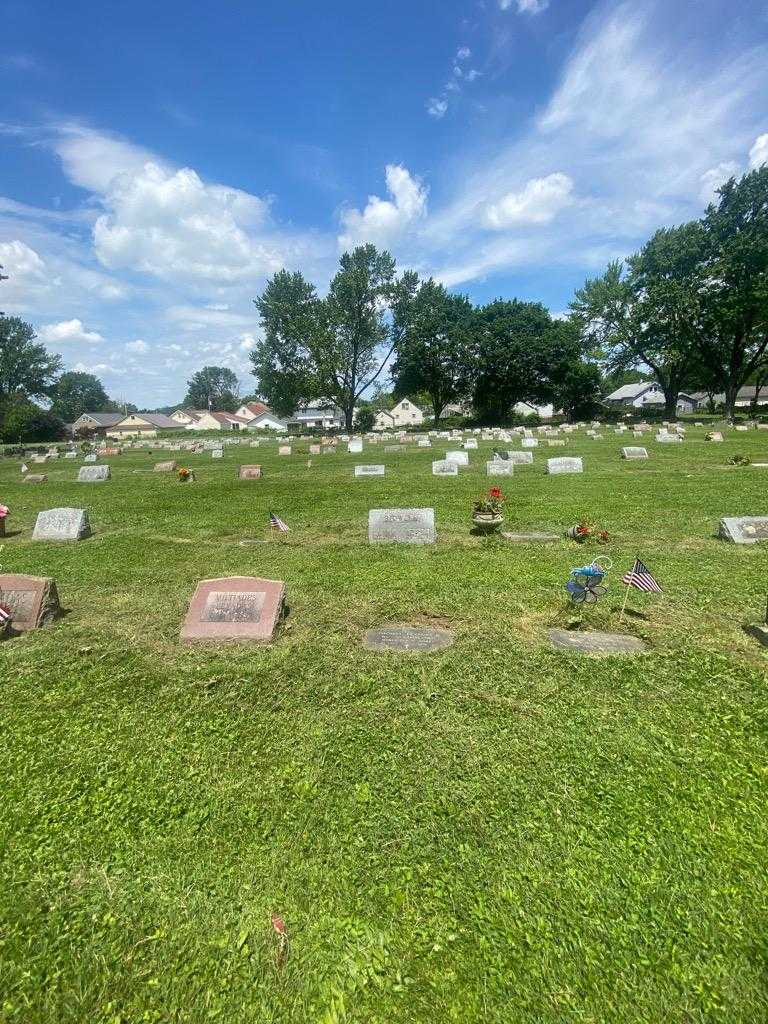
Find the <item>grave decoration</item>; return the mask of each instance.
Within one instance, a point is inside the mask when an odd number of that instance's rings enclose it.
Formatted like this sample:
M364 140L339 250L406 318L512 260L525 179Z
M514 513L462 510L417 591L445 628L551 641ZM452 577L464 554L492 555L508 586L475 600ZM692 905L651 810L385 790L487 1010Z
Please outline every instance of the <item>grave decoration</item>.
M593 603L607 593L607 587L603 585L606 576L612 567L610 559L595 560L591 564L570 570L570 578L565 585L573 604Z
M10 509L6 506L0 503L0 537L4 537L6 530L6 521L10 513Z
M271 531L282 533L286 533L290 532L290 529L286 523L274 512L270 511L269 516L269 526Z
M739 454L735 454L728 458L727 463L729 465L738 466L742 467L751 465L751 459L745 455Z
M589 521L585 519L570 528L566 531L566 537L574 540L580 543L590 540L594 540L599 543L607 543L609 539L609 535L607 530L599 528Z
M634 588L647 593L663 593L661 587L642 561L636 558L632 569L623 575L621 582L627 587L621 611L619 622L623 620L630 588Z
M487 494L475 500L473 504L472 521L476 529L480 532L486 534L492 533L500 529L504 522L503 509L505 498L499 487L491 487Z
M195 482L195 475L193 471L186 467L180 467L177 471L177 478L180 483L188 483Z

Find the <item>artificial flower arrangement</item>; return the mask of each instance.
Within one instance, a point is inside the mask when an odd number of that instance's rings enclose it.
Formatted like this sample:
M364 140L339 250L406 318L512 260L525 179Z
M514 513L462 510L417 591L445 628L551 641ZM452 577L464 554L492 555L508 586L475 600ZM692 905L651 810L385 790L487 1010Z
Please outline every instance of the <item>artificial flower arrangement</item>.
M741 466L747 466L751 464L750 458L741 454L735 454L727 460L728 465Z
M473 506L472 521L476 528L484 532L491 532L499 528L504 521L503 510L505 499L503 493L499 487L491 487L487 493L474 501Z
M10 509L6 506L0 503L0 536L5 536L5 522L7 518L10 514Z
M183 483L188 482L194 482L195 479L194 474L191 470L185 467L178 468L177 474L178 480Z
M572 527L566 532L566 536L573 539L579 543L583 543L588 540L594 540L600 543L607 543L609 539L609 535L607 530L599 528L587 520L581 520L578 524Z

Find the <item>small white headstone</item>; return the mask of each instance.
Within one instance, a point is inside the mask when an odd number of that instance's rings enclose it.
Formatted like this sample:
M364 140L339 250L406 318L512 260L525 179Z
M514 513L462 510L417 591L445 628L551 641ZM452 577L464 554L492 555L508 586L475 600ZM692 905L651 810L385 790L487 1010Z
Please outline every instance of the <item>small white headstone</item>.
M583 473L583 462L581 458L577 457L560 457L547 460L547 474L554 475L576 473Z
M387 543L430 544L435 542L436 538L434 519L434 508L411 508L409 509L374 509L369 511L368 536L369 543Z
M486 461L486 470L487 476L512 476L514 473L514 462L496 459L491 461Z
M441 460L441 461L432 461L432 474L440 476L457 476L459 467L457 463L453 461Z
M647 449L643 447L624 447L622 450L622 457L629 460L636 459L648 459L648 454Z
M354 477L375 476L384 476L385 472L385 465L356 465L354 468Z
M446 461L450 461L455 463L460 466L469 466L469 457L466 451L460 450L454 450L452 451L447 451L445 457Z

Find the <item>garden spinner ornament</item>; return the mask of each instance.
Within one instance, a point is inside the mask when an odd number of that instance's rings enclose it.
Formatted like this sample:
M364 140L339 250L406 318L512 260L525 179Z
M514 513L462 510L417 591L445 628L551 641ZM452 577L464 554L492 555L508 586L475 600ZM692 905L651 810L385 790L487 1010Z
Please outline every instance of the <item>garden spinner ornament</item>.
M603 558L594 560L588 565L570 570L570 578L565 585L573 604L584 604L593 603L608 592L604 582L606 577L612 567L611 559Z

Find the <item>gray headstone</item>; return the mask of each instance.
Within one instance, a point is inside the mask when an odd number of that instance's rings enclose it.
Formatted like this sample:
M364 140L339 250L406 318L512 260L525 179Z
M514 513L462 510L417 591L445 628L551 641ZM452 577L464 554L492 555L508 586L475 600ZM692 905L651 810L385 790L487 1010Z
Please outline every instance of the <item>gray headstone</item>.
M643 447L633 447L631 446L622 448L622 457L629 460L638 459L648 459L648 454L647 449Z
M458 465L456 462L443 460L432 461L432 474L440 476L458 476Z
M384 453L391 453L400 452L402 449L401 445L384 445Z
M153 468L153 472L174 472L178 464L174 461L163 461L155 464Z
M58 508L39 512L32 536L32 540L73 541L80 540L90 536L90 526L87 512L83 509L69 508Z
M77 482L101 482L111 479L111 473L109 465L92 465L90 466L82 466L78 473Z
M720 526L719 531L721 538L737 544L754 544L768 540L768 516L758 517L726 517L720 520Z
M496 459L486 462L486 472L488 476L512 476L514 472L514 462Z
M582 632L556 629L549 629L549 637L554 647L563 650L591 654L632 654L646 651L646 646L642 640L632 636L591 631Z
M369 511L368 536L369 543L387 543L430 544L435 542L436 538L434 519L434 508L411 508L409 509L374 509Z
M445 460L453 462L460 466L469 466L469 456L467 452L463 450L454 450L452 451L446 451Z
M551 475L578 473L583 473L583 462L581 458L575 457L560 457L547 460L547 473Z
M528 465L533 463L534 459L533 451L518 451L510 450L508 453L508 457L510 462L516 465Z
M363 450L363 443L361 439L351 439L348 443L348 453L361 453Z
M69 460L74 459L78 456L76 451L68 451L64 454L64 458Z
M530 437L524 437L521 441L521 447L525 449L529 449L538 447L539 443L538 439Z
M223 458L224 453L222 447L217 449L211 449L211 455L212 459L219 459Z
M26 484L38 484L45 483L48 479L46 475L42 474L30 474L32 473L24 475L23 482Z
M90 453L85 455L83 459L84 463L94 463L97 461L97 457L96 453Z
M364 645L368 650L419 653L443 650L451 646L455 640L452 632L443 629L426 628L403 625L393 625L367 631L364 636Z
M375 476L384 476L385 472L385 465L356 465L354 468L354 477Z

